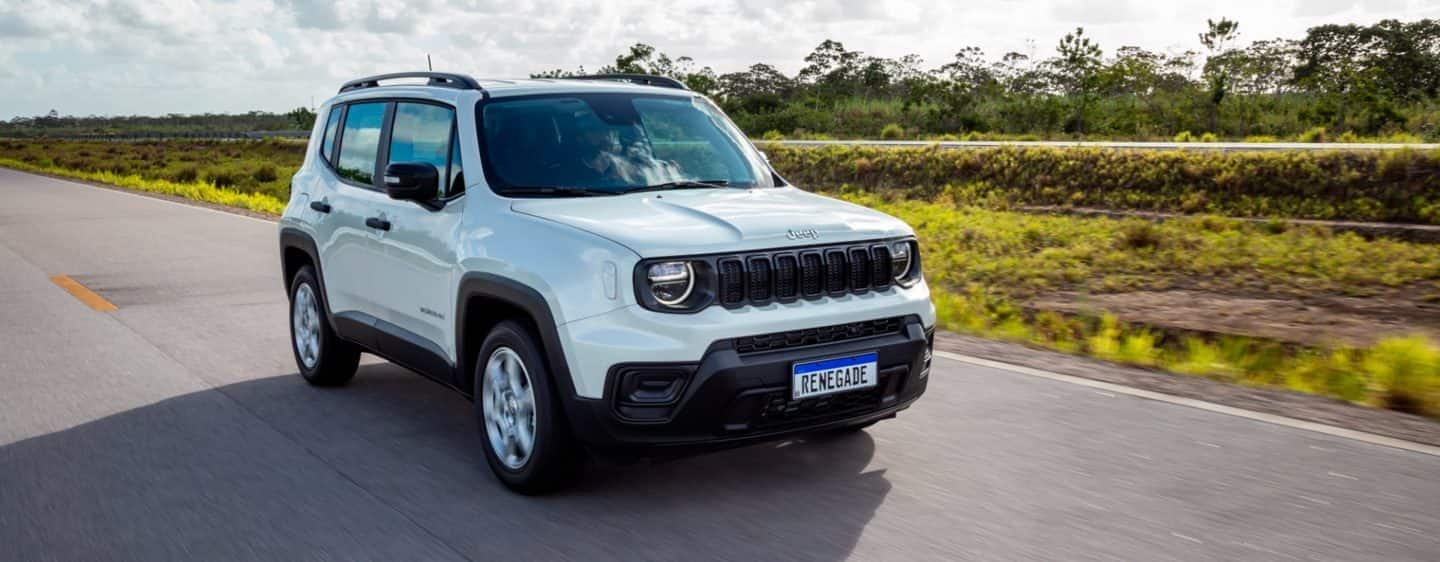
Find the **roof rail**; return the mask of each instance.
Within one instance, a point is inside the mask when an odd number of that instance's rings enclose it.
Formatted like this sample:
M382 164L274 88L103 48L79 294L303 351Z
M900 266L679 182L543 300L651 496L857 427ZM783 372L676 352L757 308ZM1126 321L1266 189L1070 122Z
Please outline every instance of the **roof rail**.
M605 74L574 76L564 77L564 79L579 80L605 80L627 82L643 85L675 89L688 90L687 86L679 80L665 76L631 73L609 73Z
M380 81L407 78L428 78L427 86L442 87L466 90L483 90L476 80L469 76L460 74L424 71L404 72L378 75L361 78L344 83L340 89L339 93L355 90L378 87Z

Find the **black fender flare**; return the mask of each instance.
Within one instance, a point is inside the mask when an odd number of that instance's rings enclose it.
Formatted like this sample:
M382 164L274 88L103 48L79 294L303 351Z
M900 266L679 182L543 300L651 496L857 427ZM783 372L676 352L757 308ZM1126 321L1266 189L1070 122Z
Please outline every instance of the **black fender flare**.
M501 301L529 315L540 338L552 385L560 391L560 397L570 420L575 420L578 413L576 402L578 397L553 312L544 297L531 287L508 277L486 272L470 272L463 275L459 283L455 315L455 331L458 369L457 386L466 394L472 394L476 358L465 356L466 329L469 321L466 317L469 299L477 297Z
M279 237L279 241L282 271L282 282L288 298L292 279L286 273L284 263L284 256L288 250L298 250L308 255L317 278L324 315L331 328L335 330L334 318L329 308L327 290L317 244L309 234L295 227L281 227Z

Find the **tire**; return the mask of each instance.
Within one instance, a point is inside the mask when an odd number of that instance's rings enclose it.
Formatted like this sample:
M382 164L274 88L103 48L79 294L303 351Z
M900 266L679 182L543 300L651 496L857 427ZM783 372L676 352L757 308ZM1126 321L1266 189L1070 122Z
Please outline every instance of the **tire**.
M538 341L528 329L518 322L505 321L496 325L487 336L475 363L474 384L475 410L482 450L490 467L498 479L511 490L524 495L539 495L565 487L578 478L585 465L585 455L571 433L557 392L541 354ZM527 427L529 450L525 451Z
M301 267L292 280L290 290L290 317L291 347L300 373L308 383L317 386L342 386L352 379L357 369L361 351L358 347L339 339L334 333L329 323L327 314L328 306L324 301L317 278L312 267L307 265Z

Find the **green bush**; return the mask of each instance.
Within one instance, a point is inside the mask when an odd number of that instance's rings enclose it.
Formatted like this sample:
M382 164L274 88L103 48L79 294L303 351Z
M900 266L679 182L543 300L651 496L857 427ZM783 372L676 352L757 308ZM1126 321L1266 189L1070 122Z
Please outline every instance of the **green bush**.
M1440 349L1424 337L1416 336L1408 338L1390 339L1382 341L1370 350L1362 364L1385 407L1408 412L1440 416Z
M895 123L890 123L883 128L880 135L882 139L889 140L894 140L903 139L906 135L904 127Z
M1327 131L1325 127L1313 127L1301 134L1300 139L1301 142L1310 143L1320 143L1327 142Z
M275 166L267 163L262 165L254 170L251 177L258 183L266 183L276 181L279 176Z
M788 179L807 189L872 191L929 201L947 195L962 203L977 203L1004 207L1044 205L1268 217L1440 223L1440 151L1308 152L1133 151L1084 148L1007 147L978 149L852 147L848 146L802 147L764 145L772 164Z

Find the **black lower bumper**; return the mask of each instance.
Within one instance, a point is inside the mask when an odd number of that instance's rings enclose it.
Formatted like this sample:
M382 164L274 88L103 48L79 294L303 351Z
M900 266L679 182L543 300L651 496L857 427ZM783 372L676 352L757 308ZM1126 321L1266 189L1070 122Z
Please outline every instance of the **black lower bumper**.
M902 317L819 329L824 343L815 341L814 330L785 334L766 334L768 344L757 346L755 337L713 343L698 363L631 363L614 366L608 374L605 396L600 400L572 398L566 409L577 437L597 452L621 456L656 457L683 455L773 440L796 434L848 427L891 417L912 404L925 390L928 379L930 337L917 317ZM791 374L794 363L873 352L878 355L879 378L874 388L799 400L791 400ZM779 336L789 336L790 345L773 343Z

